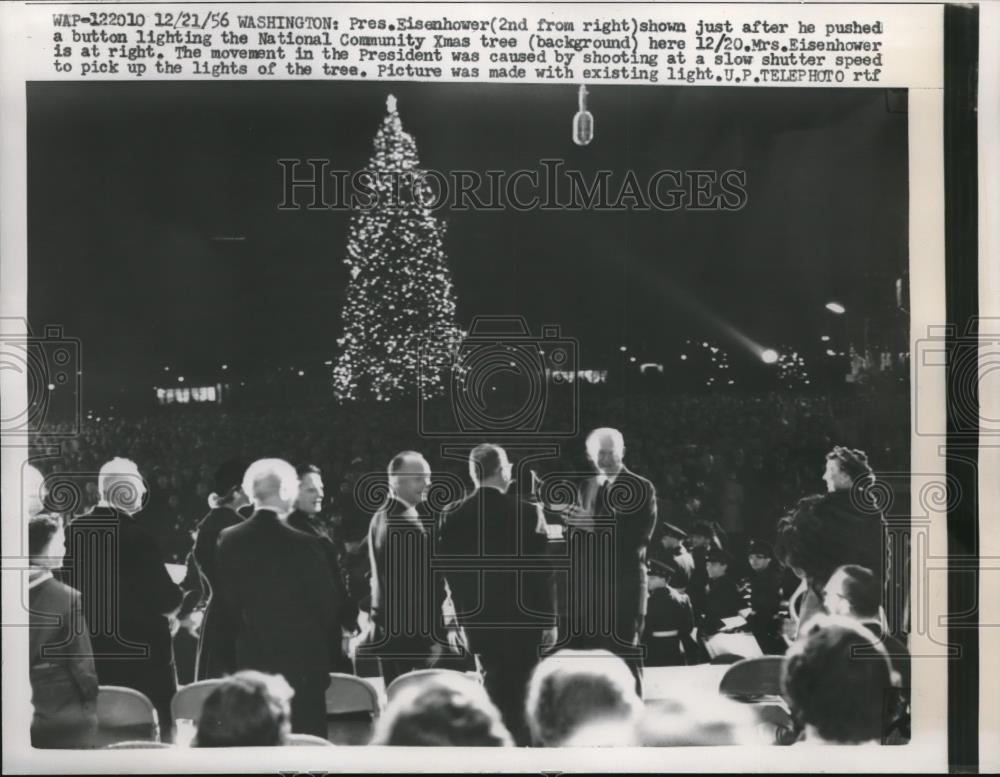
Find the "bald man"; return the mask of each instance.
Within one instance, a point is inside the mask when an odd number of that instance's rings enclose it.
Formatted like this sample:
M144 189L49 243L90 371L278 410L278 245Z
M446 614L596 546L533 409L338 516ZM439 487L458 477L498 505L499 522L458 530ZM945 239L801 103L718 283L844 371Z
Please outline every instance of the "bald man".
M219 597L234 631L229 637L233 642L237 670L251 669L283 676L295 691L292 701L292 731L326 737L325 691L340 645L338 590L320 539L292 529L285 521L298 496L299 478L293 465L279 459L262 459L251 464L243 477L243 489L254 505L254 514L245 521L221 532L216 555L216 576Z
M381 672L387 687L397 676L413 670L437 666L447 648L433 636L445 634L442 609L445 596L441 579L434 580L430 570L433 519L424 503L425 493L431 482L431 467L421 454L415 451L404 451L393 457L386 470L390 492L385 504L374 514L369 527L369 549L371 568L371 614L372 628L367 640L366 650L378 656Z
M115 457L100 468L98 479L100 502L93 509L71 521L66 530L66 549L63 582L80 592L100 684L129 687L146 695L157 709L161 736L169 740L171 733L170 702L177 687L170 623L182 600L182 591L168 575L163 555L154 537L134 516L142 509L146 487L137 465L129 459Z

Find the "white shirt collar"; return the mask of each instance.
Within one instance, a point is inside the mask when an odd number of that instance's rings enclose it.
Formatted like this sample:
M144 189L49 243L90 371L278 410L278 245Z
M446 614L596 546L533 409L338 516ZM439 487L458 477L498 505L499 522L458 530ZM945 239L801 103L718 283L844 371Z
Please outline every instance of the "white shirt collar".
M52 578L54 574L49 570L36 567L29 572L29 582L28 586L29 590Z
M609 475L603 471L598 473L597 477L597 481L599 486L606 484L612 486L619 475L620 477L621 471L613 475Z

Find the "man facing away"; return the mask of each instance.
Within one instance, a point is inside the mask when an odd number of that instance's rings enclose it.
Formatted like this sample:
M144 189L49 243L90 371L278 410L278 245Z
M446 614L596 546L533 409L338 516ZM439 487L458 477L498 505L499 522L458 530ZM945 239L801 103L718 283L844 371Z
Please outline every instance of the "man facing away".
M511 475L511 465L503 447L483 443L471 451L468 468L475 490L443 513L438 526L436 557L443 565L458 623L464 628L470 650L480 658L486 690L504 718L504 723L519 745L531 744L523 709L528 680L539 659L544 630L550 627L554 616L551 598L551 580L546 558L547 534L540 532L536 506L518 498Z
M625 446L621 432L612 428L598 428L591 432L586 441L587 453L597 473L585 481L579 491L577 504L565 521L570 528L569 543L574 575L579 577L581 588L570 595L580 595L580 601L570 607L570 647L604 648L625 659L636 679L637 689L641 689L643 647L640 643L647 607L648 586L646 552L657 520L655 488L650 481L632 472L624 466ZM601 551L601 534L609 535L612 544L611 563L607 564ZM610 623L612 633L600 632L600 623Z
M325 691L336 654L340 649L337 588L319 539L291 529L285 522L298 494L298 475L292 466L281 459L262 459L251 464L244 475L242 488L254 505L254 514L243 523L224 529L219 538L216 561L218 593L232 623L236 668L282 675L295 691L292 703L292 731L325 737L326 733Z
M99 505L70 523L66 531L65 582L81 593L85 620L88 627L100 684L129 687L146 695L157 709L161 737L170 738L172 725L170 702L177 688L173 655L170 620L181 604L182 592L169 576L160 550L153 536L133 518L141 508L146 488L135 462L122 458L115 458L103 465L98 475Z

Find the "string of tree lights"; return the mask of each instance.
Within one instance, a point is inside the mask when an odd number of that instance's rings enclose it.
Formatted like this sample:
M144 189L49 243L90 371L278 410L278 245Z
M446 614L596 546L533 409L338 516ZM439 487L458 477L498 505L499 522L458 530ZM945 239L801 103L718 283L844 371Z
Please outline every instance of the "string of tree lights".
M338 341L339 357L333 371L333 387L338 400L368 398L387 401L418 391L425 397L442 393L455 350L463 335L456 322L456 299L443 245L445 224L434 217L421 192L405 191L398 185L401 180L419 180L419 163L415 139L403 130L395 97L388 95L386 116L374 140L374 153L369 164L375 206L358 212L352 219L345 261L350 273L342 314L343 334Z

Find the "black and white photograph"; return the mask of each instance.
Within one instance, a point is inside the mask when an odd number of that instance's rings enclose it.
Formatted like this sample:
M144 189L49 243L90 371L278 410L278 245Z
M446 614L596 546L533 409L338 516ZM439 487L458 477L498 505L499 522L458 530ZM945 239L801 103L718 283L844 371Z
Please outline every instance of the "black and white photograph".
M928 363L910 307L915 266L911 90L891 85L656 83L642 58L577 52L596 69L573 83L439 82L418 38L466 34L401 22L397 28L351 31L384 52L367 78L191 79L32 80L23 83L27 348L5 341L2 366L26 374L28 405L12 419L24 451L15 494L25 563L20 634L28 634L28 665L30 696L20 700L34 752L147 750L146 769L201 748L333 748L377 755L413 747L545 749L572 748L765 748L826 759L816 745L851 746L856 765L931 744L912 723L931 697L912 692L922 665L911 636L929 616L912 584L928 525L914 442L924 431L913 359ZM498 53L489 61L516 71L519 55Z
M111 558L89 558L93 515L135 531L135 552L120 529L118 569L120 636L126 642L163 641L146 659L95 658L97 682L77 701L93 704L98 683L140 691L157 713L162 742L190 732L194 744L275 745L305 734L341 744L536 745L590 743L729 744L756 730L755 712L785 745L805 736L846 743L907 741L905 591L892 586L889 519L879 501L878 474L905 471L909 450L906 94L887 90L776 90L406 84L71 84L29 85L29 317L58 322L79 338L81 375L51 393L81 391L80 436L67 452L36 462L53 501L66 498L68 573L88 622L115 623L88 582ZM271 728L214 719L208 732L200 704L267 702L265 675L280 675L295 693ZM830 663L866 641L883 661ZM821 611L837 619L813 635L804 625ZM48 526L55 504L42 503L38 521ZM88 624L92 644L107 636Z

